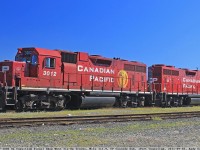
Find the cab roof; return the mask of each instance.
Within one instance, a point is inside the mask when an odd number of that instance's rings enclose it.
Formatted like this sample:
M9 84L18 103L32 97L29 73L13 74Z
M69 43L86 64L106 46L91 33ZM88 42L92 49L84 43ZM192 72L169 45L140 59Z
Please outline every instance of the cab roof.
M31 50L35 50L38 54L39 55L46 56L61 57L60 53L59 52L55 50L51 50L43 48L29 47L27 48L18 48L18 51Z

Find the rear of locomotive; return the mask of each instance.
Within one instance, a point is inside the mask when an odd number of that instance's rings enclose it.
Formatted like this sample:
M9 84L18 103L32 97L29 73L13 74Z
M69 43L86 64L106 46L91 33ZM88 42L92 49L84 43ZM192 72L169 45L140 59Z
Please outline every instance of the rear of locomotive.
M153 92L149 92L148 89L146 74L146 64L139 62L135 61L119 60L117 67L119 71L117 74L116 78L118 85L115 86L117 87L121 87L121 91L120 102L122 102L122 108L123 106L128 107L136 107L151 106L152 104ZM126 74L126 77L124 77L124 74ZM125 103L125 104L123 103L124 101ZM128 84L123 84L126 83Z
M14 108L17 98L17 88L19 87L20 81L19 79L21 75L21 70L18 68L22 68L26 64L22 62L12 61L5 60L5 61L0 62L0 69L1 67L0 76L0 110L5 110L6 108L7 107Z
M151 90L155 92L154 100L157 105L165 107L188 105L191 104L191 100L193 102L199 98L200 81L199 78L199 71L195 70L191 70L185 69L176 68L173 66L168 66L160 64L156 64L158 65L152 65L149 69L149 79Z

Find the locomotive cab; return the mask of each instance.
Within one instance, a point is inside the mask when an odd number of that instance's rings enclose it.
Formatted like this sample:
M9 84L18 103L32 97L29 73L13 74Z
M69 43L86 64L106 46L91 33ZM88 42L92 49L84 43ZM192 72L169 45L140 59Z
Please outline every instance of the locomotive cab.
M48 88L49 87L59 87L59 83L61 82L60 75L61 71L60 68L61 64L60 59L61 59L59 53L55 51L51 51L46 49L38 48L20 48L15 58L16 62L20 62L25 64L20 68L17 69L22 71L21 72L21 76L17 75L16 74L17 78L20 78L20 84L21 88L33 88L35 91L35 88L39 89L42 87Z
M18 53L16 54L15 61L21 62L25 62L26 68L25 66L26 70L25 73L25 77L38 77L38 54L35 50L30 48L31 49L18 49Z

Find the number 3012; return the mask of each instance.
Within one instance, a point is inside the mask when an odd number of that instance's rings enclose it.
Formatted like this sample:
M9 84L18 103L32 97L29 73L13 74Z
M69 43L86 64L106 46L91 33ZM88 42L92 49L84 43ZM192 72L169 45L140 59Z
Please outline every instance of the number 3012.
M51 71L43 71L43 75L46 76L56 76L57 74L57 72Z

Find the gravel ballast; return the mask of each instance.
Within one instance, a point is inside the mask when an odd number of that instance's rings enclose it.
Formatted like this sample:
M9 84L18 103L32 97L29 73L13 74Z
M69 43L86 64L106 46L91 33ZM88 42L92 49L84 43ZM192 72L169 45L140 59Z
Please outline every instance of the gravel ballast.
M200 118L191 118L189 119L163 120L144 121L130 122L119 122L100 124L87 124L81 125L59 126L52 126L44 125L37 127L6 128L0 130L0 147L200 147Z

